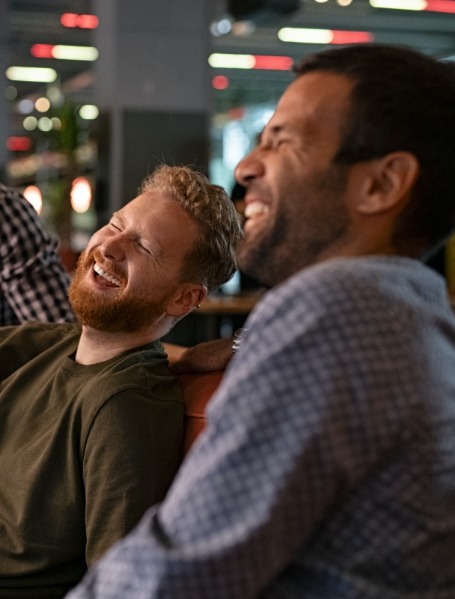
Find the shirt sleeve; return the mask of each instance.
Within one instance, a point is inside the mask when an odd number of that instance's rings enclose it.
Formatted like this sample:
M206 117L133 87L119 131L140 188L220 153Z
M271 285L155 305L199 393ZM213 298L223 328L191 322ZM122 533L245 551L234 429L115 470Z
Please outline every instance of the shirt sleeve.
M181 402L154 398L139 390L125 390L106 401L93 420L84 449L83 472L86 500L86 533L87 537L86 558L89 565L104 553L106 549L132 529L137 523L148 507L162 500L174 477L181 459L183 427L183 406Z
M0 190L0 277L1 293L6 303L3 307L4 314L0 314L1 324L16 324L32 320L63 322L73 322L75 318L70 306L67 296L69 277L59 259L56 240L49 234L35 211L28 201L16 191L2 186Z
M364 319L343 297L329 298L329 308L322 292L303 303L301 289L288 294L280 291L264 301L247 324L248 332L209 410L209 425L188 456L163 504L150 510L135 531L119 544L88 574L83 583L70 595L70 599L92 598L205 599L244 599L277 595L265 593L268 587L305 547L337 502L342 501L398 441L404 416L390 409L393 397L387 387L388 369L396 375L396 364L401 355L393 313L384 328L382 310L375 314L373 309ZM375 371L378 360L382 366Z

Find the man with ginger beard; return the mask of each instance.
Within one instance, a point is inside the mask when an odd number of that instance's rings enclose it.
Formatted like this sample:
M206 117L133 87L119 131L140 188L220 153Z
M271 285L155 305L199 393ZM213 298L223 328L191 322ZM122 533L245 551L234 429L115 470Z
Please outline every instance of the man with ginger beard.
M228 196L220 187L210 184L204 176L186 167L162 167L143 183L141 194L113 215L109 223L93 235L80 260L68 295L79 324L32 323L0 329L0 597L7 599L26 598L49 599L62 597L81 577L85 569L134 526L146 509L163 498L182 458L183 405L179 383L168 371L167 357L159 340L175 323L194 309L209 292L227 280L235 270L235 249L242 235L236 213Z

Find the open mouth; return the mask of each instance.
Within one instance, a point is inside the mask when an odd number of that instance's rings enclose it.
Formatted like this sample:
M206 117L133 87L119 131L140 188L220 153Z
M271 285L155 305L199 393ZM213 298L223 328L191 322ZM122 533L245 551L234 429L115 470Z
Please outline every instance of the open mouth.
M102 278L104 283L108 286L115 287L120 287L121 281L112 275L106 272L99 264L95 262L94 264L95 278L100 277Z
M270 209L268 205L260 201L255 200L246 204L244 212L244 216L245 220L244 226L245 230L257 219L259 219L267 215Z
M254 201L247 204L245 208L244 213L245 218L252 218L266 213L270 210L264 203L258 201Z

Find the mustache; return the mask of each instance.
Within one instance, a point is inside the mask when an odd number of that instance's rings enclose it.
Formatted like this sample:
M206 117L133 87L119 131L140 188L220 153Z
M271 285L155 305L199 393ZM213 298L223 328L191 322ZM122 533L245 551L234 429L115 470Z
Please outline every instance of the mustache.
M98 248L96 248L90 251L84 250L81 254L78 262L77 269L86 270L92 268L95 262L108 273L112 275L123 283L126 282L126 277L124 271L114 262L104 257Z

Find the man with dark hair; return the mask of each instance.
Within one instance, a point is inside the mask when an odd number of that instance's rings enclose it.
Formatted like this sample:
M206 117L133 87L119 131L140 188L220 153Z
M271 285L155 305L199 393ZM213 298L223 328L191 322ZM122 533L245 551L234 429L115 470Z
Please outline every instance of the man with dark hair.
M57 241L47 231L33 207L17 190L0 183L0 326L20 324L32 320L51 322L71 322L75 320L67 296L69 277L60 261L57 249Z
M235 210L224 189L210 184L204 176L187 167L161 167L145 182L140 195L114 214L108 224L93 235L79 262L68 293L79 324L32 323L0 329L0 598L57 599L78 582L88 566L136 524L148 506L162 500L181 461L183 434L183 403L178 380L169 373L166 355L159 340L175 323L195 308L208 292L227 280L235 270L235 249L242 235Z
M297 79L286 89L256 148L236 167L236 180L246 188L244 239L238 253L238 267L270 288L247 321L247 332L208 411L208 426L188 456L163 503L150 509L135 530L115 546L88 574L69 599L189 599L305 598L332 599L439 599L455 597L455 563L452 555L455 542L455 377L455 323L444 280L420 261L452 233L455 220L455 77L453 68L409 49L375 45L329 49L304 60L297 69Z

